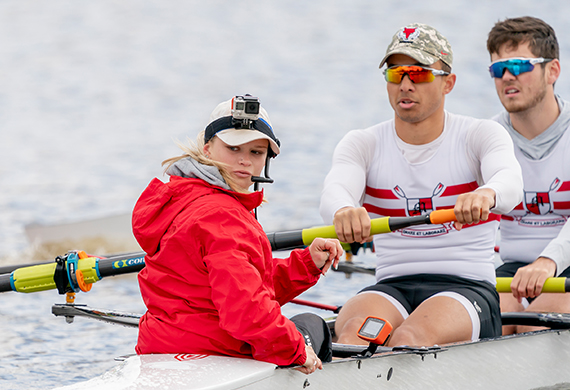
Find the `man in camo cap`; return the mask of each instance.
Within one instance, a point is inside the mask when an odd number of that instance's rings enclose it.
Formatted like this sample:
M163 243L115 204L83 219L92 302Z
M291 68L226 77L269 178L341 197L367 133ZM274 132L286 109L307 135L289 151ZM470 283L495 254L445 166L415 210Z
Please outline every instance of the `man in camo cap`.
M354 130L346 134L334 151L332 167L325 180L320 210L326 224L334 223L339 240L349 243L371 241L371 217L406 217L425 214L437 209L453 209L457 223L434 224L401 229L389 234L380 234L373 237L377 261L376 284L365 288L343 306L336 321L335 330L338 343L365 344L356 334L367 316L382 317L395 327L387 345L428 346L497 336L501 334L499 299L496 291L493 253L498 214L507 213L520 203L522 196L522 175L513 151L513 145L505 129L496 122L451 114L444 109L444 101L455 85L456 75L451 73L453 54L448 40L431 26L415 23L401 28L396 32L380 64L387 83L389 101L395 113L394 118L363 130Z

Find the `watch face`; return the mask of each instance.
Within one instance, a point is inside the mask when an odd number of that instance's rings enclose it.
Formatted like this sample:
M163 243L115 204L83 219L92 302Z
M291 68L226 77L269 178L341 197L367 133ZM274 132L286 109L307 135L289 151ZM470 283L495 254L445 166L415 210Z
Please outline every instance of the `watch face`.
M361 327L357 333L358 337L372 344L379 345L384 345L390 336L393 328L389 321L376 317L368 316Z
M365 323L362 327L359 333L364 336L370 338L375 338L377 337L384 326L384 322L376 319L370 318L368 318Z

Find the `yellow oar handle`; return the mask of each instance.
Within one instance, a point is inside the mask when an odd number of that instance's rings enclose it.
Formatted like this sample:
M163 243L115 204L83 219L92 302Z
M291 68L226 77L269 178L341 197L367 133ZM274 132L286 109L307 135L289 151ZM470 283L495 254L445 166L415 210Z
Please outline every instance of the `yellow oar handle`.
M544 293L563 293L570 292L570 287L566 277L557 277L555 278L548 278L545 282L542 291ZM511 283L513 279L512 277L496 277L497 283L496 288L498 292L502 293L506 293L511 292Z
M337 236L334 225L328 225L330 226L325 226L309 228L302 230L302 240L305 245L310 245L315 238L337 238ZM389 224L390 217L380 217L382 218L371 219L371 234L373 235L377 234L388 233L392 231Z
M318 237L323 238L337 238L337 237L334 225L316 227L304 229L301 231L302 239L303 244L307 246L311 244L314 239Z
M57 263L53 263L21 268L14 271L11 276L11 283L13 291L24 293L29 293L47 290L56 288L56 284L54 280L54 274ZM82 273L84 282L89 284L100 280L96 268L97 258L93 257L78 260L78 270Z

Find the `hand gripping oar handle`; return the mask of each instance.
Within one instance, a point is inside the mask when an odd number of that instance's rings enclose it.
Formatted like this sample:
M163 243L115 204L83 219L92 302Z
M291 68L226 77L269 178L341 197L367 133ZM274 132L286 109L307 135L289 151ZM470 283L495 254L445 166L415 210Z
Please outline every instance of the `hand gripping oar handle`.
M554 277L546 279L542 291L544 293L563 293L570 292L570 280L564 277ZM511 292L511 283L513 279L512 277L496 277L497 281L496 288L498 292L503 293L507 293Z
M111 276L140 271L144 266L144 252L133 253L105 258L90 257L76 260L76 271L81 271L84 283L89 284L95 283L106 276ZM54 278L58 262L51 263L19 268L8 274L0 275L0 292L12 291L28 293L58 288Z
M436 210L424 215L405 217L382 217L371 220L371 234L373 235L392 232L410 226L426 224L441 224L456 221L456 218L453 209L446 209L444 210ZM316 227L299 230L282 232L269 233L267 234L273 250L280 250L297 248L310 245L315 238L338 238L333 224L328 226Z

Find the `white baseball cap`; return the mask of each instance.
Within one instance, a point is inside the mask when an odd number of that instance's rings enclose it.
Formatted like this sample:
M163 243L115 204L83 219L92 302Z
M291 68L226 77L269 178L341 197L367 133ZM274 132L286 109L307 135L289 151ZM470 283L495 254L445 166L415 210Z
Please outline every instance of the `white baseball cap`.
M260 106L259 111L259 119L254 121L251 129L236 129L232 124L232 98L219 104L213 111L210 116L210 124L206 127L205 142L209 141L214 135L230 146L237 146L259 139L268 139L271 150L276 157L280 152L280 142L274 135L269 117L265 109Z

